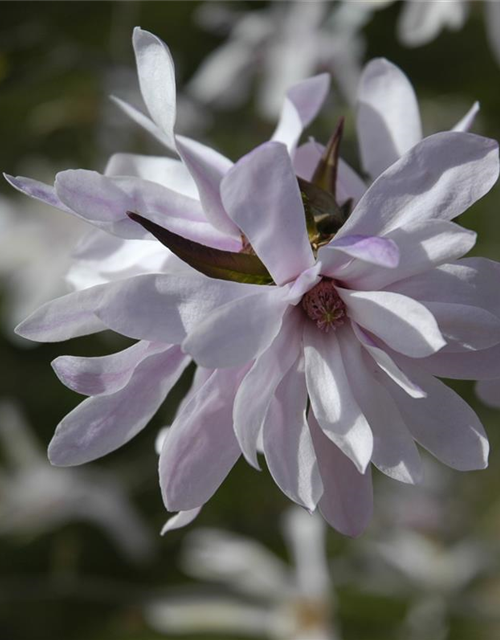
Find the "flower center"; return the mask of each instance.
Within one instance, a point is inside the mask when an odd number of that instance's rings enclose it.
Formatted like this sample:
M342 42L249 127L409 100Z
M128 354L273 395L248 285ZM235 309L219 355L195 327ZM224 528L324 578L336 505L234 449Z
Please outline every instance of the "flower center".
M332 280L327 279L323 279L303 296L301 304L307 314L316 324L321 331L328 332L332 329L335 331L338 327L343 325L346 314L346 309L344 303L338 294Z

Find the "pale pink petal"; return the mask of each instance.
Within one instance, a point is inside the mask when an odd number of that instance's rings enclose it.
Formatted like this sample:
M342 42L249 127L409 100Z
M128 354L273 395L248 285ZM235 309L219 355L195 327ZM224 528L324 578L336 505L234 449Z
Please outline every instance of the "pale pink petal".
M484 309L462 304L451 304L447 302L424 302L426 306L435 318L442 334L446 338L447 344L444 350L453 352L465 350L479 350L488 348L500 343L500 319Z
M363 71L358 92L357 117L357 130L363 167L373 178L377 177L422 139L422 130L419 109L414 90L407 76L396 66L383 58L378 58L369 62Z
M111 100L133 121L149 133L169 149L175 150L175 146L172 142L172 139L161 130L150 118L134 107L123 100L115 96L110 96Z
M280 331L270 346L259 356L239 387L235 400L233 415L235 433L243 453L250 464L259 469L257 454L259 437L269 404L280 381L295 361L301 348L304 314L299 310L291 309L285 317Z
M494 408L500 408L500 379L493 380L483 380L477 383L476 388L476 392L480 400L488 406Z
M273 287L260 286L261 291L245 296L227 303L211 312L205 319L194 326L182 344L183 350L191 355L199 366L209 368L224 368L244 364L258 357L272 342L280 330L287 303L284 297L286 291Z
M419 361L421 367L426 371L440 377L453 379L476 380L488 380L500 378L500 344L490 348L478 351L459 352L455 353L443 351L435 354Z
M174 530L187 526L193 522L197 517L201 511L201 507L200 507L186 511L182 511L171 517L164 525L161 530L160 535L164 535L168 532Z
M401 370L390 356L383 349L379 348L376 344L354 321L351 326L356 337L360 342L376 363L389 377L412 397L417 398L424 397L425 393Z
M199 199L198 191L194 181L186 167L180 160L161 156L151 156L123 153L115 153L109 160L103 173L107 176L133 176L157 183L167 188L194 199Z
M9 184L22 193L32 198L66 212L73 214L73 211L62 202L57 195L54 187L32 179L18 176L17 178L4 173L3 175Z
M476 101L462 119L453 127L453 131L459 131L465 132L469 131L472 127L474 123L476 117L480 110L480 104Z
M387 379L379 378L393 397L410 432L416 441L446 465L462 471L486 468L489 449L487 437L477 416L467 403L456 393L436 378L424 372L410 360L404 359L403 367L427 394L425 398L415 399L411 398L398 387Z
M337 291L347 307L349 317L365 329L375 334L394 350L411 357L418 358L426 357L439 350L446 344L439 330L438 324L428 309L422 304L403 295L385 291L350 291L337 287Z
M228 213L244 234L257 254L266 265L277 284L283 284L295 278L303 271L314 265L314 258L307 235L304 210L298 184L286 148L281 143L271 142L262 145L240 160L223 179L221 187L222 200Z
M176 117L176 93L174 64L168 47L157 37L149 32L136 27L133 34L133 43L141 92L145 103L153 120L165 136L171 148L175 148L174 135L174 128Z
M81 394L90 396L107 395L117 392L128 384L138 365L146 358L155 353L164 351L168 345L155 344L142 341L122 351L107 356L86 358L87 357L61 356L52 361L52 366L61 382L71 389Z
M367 191L337 236L356 234L367 235L383 235L396 228L417 220L439 219L450 220L461 214L489 191L498 178L498 146L495 141L468 133L444 132L427 137L386 170Z
M150 356L137 366L127 385L115 393L88 398L64 418L57 428L49 447L49 458L55 466L70 466L82 464L103 456L120 447L140 432L154 415L189 362L189 358L183 354L178 347L167 347L164 351Z
M318 252L318 261L322 263L321 273L332 278L336 277L345 282L352 271L349 266L355 257L354 266L361 262L362 268L372 272L374 264L391 270L398 266L400 255L399 247L392 240L384 238L353 235L351 236L344 236L337 240L333 240L327 245L320 248Z
M330 82L329 74L324 73L299 82L288 90L277 127L271 139L285 144L290 152L294 150L304 129L311 123L321 108L328 93Z
M347 330L342 333L340 343L343 360L352 391L372 430L374 440L372 462L385 474L399 481L414 484L422 479L422 463L416 446L394 402L386 390L377 382L377 374L382 375L374 361L367 355L354 334Z
M349 457L362 473L370 462L373 447L373 437L369 426L353 396L345 371L339 344L340 337L333 333L323 333L311 322L306 322L304 334L304 346L307 386L312 408L320 426L326 436L340 448L345 455Z
M373 493L370 467L361 475L351 461L331 440L327 438L318 423L312 411L309 411L308 421L324 488L324 492L319 504L320 511L329 524L341 533L353 537L358 536L364 531L372 517L373 509Z
M228 215L221 200L221 181L233 165L231 161L212 149L193 140L180 136L176 136L177 149L197 186L200 198L207 220L218 230L235 239L240 239L240 232L237 226Z
M263 426L263 439L265 456L271 475L280 488L290 499L311 511L314 510L323 492L323 487L317 464L316 456L306 418L307 392L303 359L302 355L282 379L270 404Z
M234 465L241 454L232 426L232 405L237 387L246 370L227 369L214 372L177 417L164 444L160 457L160 483L165 506L170 511L186 511L202 506L213 495Z
M16 328L16 333L27 339L39 342L57 342L102 331L107 328L105 324L95 316L94 312L98 307L106 289L106 285L99 285L80 291L71 293L48 302L33 313Z
M121 334L135 339L174 344L181 343L187 332L212 315L215 309L241 297L261 292L263 287L213 279L194 272L190 274L147 274L114 283L104 288L105 294L95 310L97 315L107 327Z

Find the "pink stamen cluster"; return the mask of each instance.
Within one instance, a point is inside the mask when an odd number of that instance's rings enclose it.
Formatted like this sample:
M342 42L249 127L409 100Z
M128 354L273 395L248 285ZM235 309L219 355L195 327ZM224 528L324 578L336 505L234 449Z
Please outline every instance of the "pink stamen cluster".
M344 303L338 294L332 280L327 279L323 279L302 297L302 306L307 314L316 324L321 331L328 332L332 329L335 331L338 327L343 325L346 314L346 309Z

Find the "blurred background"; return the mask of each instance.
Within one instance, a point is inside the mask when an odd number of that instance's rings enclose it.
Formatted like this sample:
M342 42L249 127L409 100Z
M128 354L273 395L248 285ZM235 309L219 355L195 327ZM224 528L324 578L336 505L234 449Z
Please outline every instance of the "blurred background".
M318 619L331 619L328 634L314 638L357 640L498 640L500 627L500 413L478 403L472 383L453 384L475 408L485 424L493 447L488 471L462 474L443 468L428 457L426 482L420 487L398 485L376 474L376 517L362 539L348 540L318 524L305 526L265 471L258 473L241 460L191 528L158 535L167 517L158 488L155 442L159 429L170 422L191 378L188 371L149 426L129 444L104 459L77 469L51 469L44 452L56 425L81 399L58 382L49 365L59 354L100 355L118 350L124 341L108 333L54 345L32 345L13 335L13 326L44 301L68 291L63 277L71 261L71 249L87 230L84 224L18 195L3 181L0 190L0 639L7 640L151 640L161 638L246 638L309 638ZM325 70L333 73L333 92L310 134L326 141L341 114L347 118L341 155L359 170L354 111L357 78L365 61L383 55L406 71L418 94L425 134L451 128L477 99L482 106L473 131L500 139L500 65L495 59L486 1L469 2L462 21L419 47L401 41L401 14L407 2L364 3L366 11L351 12L353 2L135 2L112 2L0 2L0 169L50 182L58 170L77 167L103 171L109 156L117 151L163 155L162 147L125 117L108 98L111 93L141 106L131 43L132 28L138 25L155 33L169 45L175 61L179 91L178 130L202 139L234 160L270 137L284 90L298 76ZM474 253L500 260L500 190L498 186L460 221L480 234ZM319 569L304 578L304 567Z

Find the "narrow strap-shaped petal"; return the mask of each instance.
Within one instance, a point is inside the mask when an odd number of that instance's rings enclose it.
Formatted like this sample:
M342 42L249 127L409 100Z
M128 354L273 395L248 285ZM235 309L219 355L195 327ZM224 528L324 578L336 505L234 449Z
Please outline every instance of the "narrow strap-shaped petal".
M422 139L422 130L419 109L414 90L407 76L396 66L383 58L378 58L369 62L365 68L361 77L357 101L357 130L363 167L373 178L377 177Z
M271 139L285 144L290 152L294 150L304 129L311 123L321 108L328 93L330 82L329 74L324 73L299 82L288 90L277 127Z
M272 342L280 330L287 303L285 299L286 289L260 286L261 291L254 293L250 290L251 294L229 302L212 311L207 317L190 331L182 344L183 350L191 355L198 365L208 368L222 368L242 365L257 358Z
M186 511L179 512L175 515L169 518L161 530L160 535L164 535L168 532L174 530L187 526L193 522L197 517L201 511L201 507L200 507Z
M377 380L377 375L383 375L375 363L364 351L356 336L349 330L345 330L340 344L347 375L354 395L368 421L374 436L374 443L372 462L385 474L399 481L414 484L422 480L422 463L416 446L392 398Z
M390 356L382 349L354 322L350 324L355 336L377 364L389 377L412 397L416 398L425 397L425 393L401 370Z
M66 212L73 214L73 211L60 200L56 192L54 187L33 179L19 176L18 177L14 177L7 174L4 174L5 179L17 190L26 195L32 198Z
M125 101L115 96L110 96L110 98L118 107L123 113L169 149L174 151L175 147L172 142L171 138L164 133L149 117Z
M105 293L106 285L97 285L84 290L71 293L48 302L38 309L16 327L16 333L26 339L41 342L57 342L102 331L108 328L94 313Z
M196 183L200 198L207 220L217 229L235 239L240 239L240 232L237 226L227 213L222 203L220 190L222 179L233 166L232 162L211 148L183 136L176 136L177 149L185 165Z
M388 241L394 242L399 252L400 259L396 270L380 263L374 268L365 262L357 261L350 264L342 271L341 280L348 284L351 289L376 290L384 288L392 283L432 269L440 265L460 258L474 247L476 239L476 233L463 228L454 223L442 220L426 220L412 222L402 227L389 232L384 238Z
M384 235L393 229L417 220L439 219L451 220L461 214L488 192L497 180L499 171L498 144L493 140L469 133L453 132L441 132L425 138L385 171L366 192L337 236L356 234L369 235Z
M432 314L424 305L406 296L385 291L350 291L337 287L337 291L347 307L349 317L362 327L376 335L392 348L402 354L417 358L426 357L440 350L446 343Z
M347 282L351 282L348 278L359 262L363 268L372 273L374 265L389 269L397 268L400 258L400 251L394 240L378 237L354 235L352 236L344 236L320 248L318 252L318 261L322 263L321 274Z
M145 103L153 120L165 136L171 148L175 148L174 135L174 128L176 117L176 93L174 64L168 47L156 36L136 26L133 35L133 43L141 92Z
M314 258L307 235L304 210L297 180L285 146L276 142L269 142L260 146L240 160L223 179L221 187L222 200L229 215L247 238L257 254L265 264L277 284L283 284L297 277L301 272L314 265Z
M177 416L164 443L160 457L160 483L165 506L170 511L185 511L200 507L210 499L236 462L241 454L232 426L232 405L237 387L246 370L227 370L215 371L186 406L183 412Z
M52 362L52 366L61 382L78 393L89 396L106 395L117 392L128 384L138 365L147 357L155 353L164 351L168 345L156 344L142 341L122 351L107 356L86 358L87 357L61 356Z
M474 123L476 117L480 110L480 103L476 101L469 110L459 121L451 130L456 131L468 132L472 127Z
M373 448L373 437L367 421L354 398L344 368L339 342L343 338L333 333L323 333L311 322L306 322L304 334L304 347L307 387L312 408L319 424L326 436L336 444L361 472L365 471L370 461Z
M266 459L271 475L282 491L293 501L311 511L315 509L323 491L323 487L316 460L316 456L306 418L307 392L302 354L279 384L269 406L263 426L263 440Z
M101 457L122 446L143 429L156 412L168 393L177 381L190 359L176 347L167 347L164 351L148 357L136 368L127 385L115 393L86 399L80 405L64 418L57 428L49 447L49 457L53 465L62 466L70 466L82 464Z
M190 274L147 274L103 286L105 294L95 310L97 315L107 327L119 333L135 339L174 344L180 344L188 332L212 314L214 310L230 301L259 292L263 287L213 279L194 272Z
M352 462L324 433L314 416L313 411L309 411L308 421L324 488L324 492L319 504L319 508L326 521L340 533L353 537L359 536L366 528L372 516L373 510L373 493L370 467L362 475Z
M476 414L466 402L456 393L439 380L421 370L414 362L406 359L401 364L428 395L424 398L412 399L399 388L387 379L379 379L386 387L394 399L407 426L416 441L445 464L455 469L464 471L485 468L487 464L489 445L484 429Z
M249 463L258 469L257 450L259 437L269 404L278 385L298 356L301 345L304 318L300 310L291 309L284 318L281 330L269 347L257 359L239 387L235 400L233 415L235 433L243 453Z
M151 156L123 153L115 153L109 160L103 173L107 176L135 176L161 185L176 192L196 200L199 199L198 191L194 181L186 167L180 160L161 156Z

